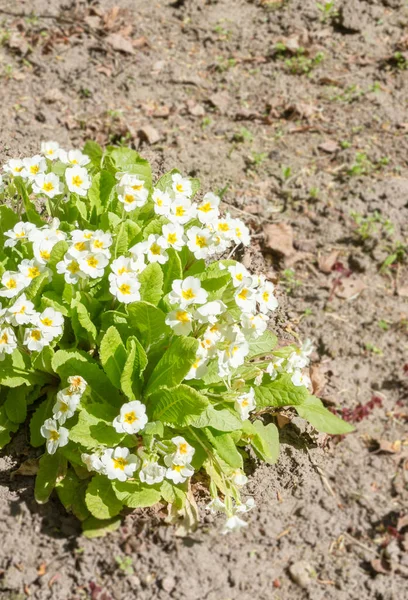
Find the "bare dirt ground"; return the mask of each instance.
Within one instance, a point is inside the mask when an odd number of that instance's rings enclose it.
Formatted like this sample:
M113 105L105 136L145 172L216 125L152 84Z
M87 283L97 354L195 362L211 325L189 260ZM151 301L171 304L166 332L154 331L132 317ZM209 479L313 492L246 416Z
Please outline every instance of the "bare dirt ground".
M67 0L0 0L0 159L36 153L42 139L54 139L69 147L82 144L85 139L133 145L153 163L158 175L175 166L201 179L204 188L216 191L229 186L223 198L231 213L244 216L254 234L253 247L244 257L245 264L268 274L288 296L278 324L284 333L315 340L313 383L326 404L356 424L356 431L342 440L316 434L298 419L281 429L282 455L274 467L253 465L248 490L260 507L251 513L249 529L237 536L219 537L216 520L206 516L203 527L190 538L177 539L158 513L128 515L121 530L102 540L84 540L76 521L62 511L56 499L41 507L33 500L33 478L11 474L31 454L25 432L20 433L0 459L0 599L182 600L386 600L407 598L408 552L407 334L408 132L408 4L403 0L339 0L325 10L313 0L152 0L75 1Z

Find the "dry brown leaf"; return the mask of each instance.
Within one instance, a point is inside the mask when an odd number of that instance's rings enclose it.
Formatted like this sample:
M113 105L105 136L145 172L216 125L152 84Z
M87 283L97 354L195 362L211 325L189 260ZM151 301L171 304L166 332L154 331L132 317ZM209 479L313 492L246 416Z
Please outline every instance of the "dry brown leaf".
M38 471L39 467L39 463L38 459L28 459L22 463L19 468L11 473L11 477L13 478L18 475L21 476L31 476L35 475Z
M310 378L312 383L313 393L314 395L319 396L323 390L326 384L326 378L321 368L321 364L313 364L310 368Z
M276 417L278 426L281 429L289 423L291 422L291 419L285 415L278 414Z
M336 141L332 140L328 140L324 142L320 144L319 144L318 148L323 151L330 154L337 152L339 150L339 146Z
M133 47L136 48L141 48L145 46L149 46L150 45L148 39L144 36L142 36L138 38L133 40L132 43Z
M98 66L100 67L97 67L96 72L104 74L106 77L110 78L112 74L112 69L106 66L102 65Z
M51 88L51 89L47 91L43 97L43 99L46 103L51 104L56 102L60 102L64 100L64 94L57 88Z
M318 261L318 266L320 271L327 274L331 273L333 267L337 261L340 252L336 250L332 250L329 255L323 256L319 256Z
M388 569L384 566L384 562L380 559L372 559L370 562L371 566L376 573L383 574L390 574L390 570Z
M146 125L138 131L139 138L140 138L145 141L146 141L151 145L152 145L158 142L161 138L161 134L153 127L149 125Z
M46 573L47 566L45 562L44 562L42 563L41 563L37 571L38 576L41 577L45 575Z
M113 28L119 14L120 8L119 6L114 6L104 14L103 19L104 23L104 27L107 31Z
M294 255L296 252L293 246L293 231L291 227L288 223L282 222L283 223L271 224L266 224L263 226L263 230L265 237L265 246L273 252L288 258Z
M355 277L350 277L341 280L340 284L336 287L335 292L336 296L343 299L347 300L351 300L357 298L360 294L366 287L366 286L362 280Z
M128 54L134 54L135 52L131 40L123 37L123 36L117 33L114 33L109 35L106 39L107 44L109 44L114 51L116 51Z
M393 442L384 439L380 439L378 442L379 446L379 449L384 452L394 454L399 453L401 450L401 440L397 440Z

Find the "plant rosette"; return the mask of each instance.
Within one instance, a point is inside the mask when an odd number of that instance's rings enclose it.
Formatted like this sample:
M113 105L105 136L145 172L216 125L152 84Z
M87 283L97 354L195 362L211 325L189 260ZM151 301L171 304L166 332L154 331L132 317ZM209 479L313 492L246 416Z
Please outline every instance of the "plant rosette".
M199 194L199 182L172 170L153 184L150 164L131 149L110 147L103 151L95 142L87 142L83 150L63 150L54 142L45 142L37 156L7 162L1 182L0 235L0 446L6 445L17 428L30 416L31 445L44 448L35 485L36 501L46 502L54 488L63 504L81 520L87 536L99 535L118 526L122 510L168 503L171 518L194 526L198 513L189 482L199 470L206 472L211 501L207 509L226 513L225 533L247 526L243 515L254 506L253 500L240 498L245 483L244 460L250 448L259 459L274 464L279 454L279 435L270 413L289 406L320 431L341 435L352 429L309 392L310 381L306 372L312 345L277 347L277 338L269 328L269 314L278 307L273 285L261 275L253 275L231 257L239 246L251 244L249 230L243 222L220 212L220 198L213 193Z

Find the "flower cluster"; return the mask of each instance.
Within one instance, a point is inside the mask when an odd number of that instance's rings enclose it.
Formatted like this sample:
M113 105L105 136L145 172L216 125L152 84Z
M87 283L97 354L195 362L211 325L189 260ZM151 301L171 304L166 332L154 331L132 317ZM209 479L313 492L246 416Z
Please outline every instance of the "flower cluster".
M104 522L119 515L123 507L151 506L162 500L168 504L170 517L190 519L195 514L189 480L200 470L207 472L211 502L208 509L222 511L227 518L223 533L247 526L241 516L254 506L252 499L241 502L241 489L248 482L244 470L247 447L261 460L274 464L279 453L279 433L272 416L282 407L291 407L320 430L344 434L348 427L311 394L307 368L312 350L312 344L278 346L269 317L279 307L274 286L263 274L256 275L232 258L237 248L250 245L249 227L223 210L221 197L213 193L200 194L198 181L171 170L154 183L149 164L131 149L109 147L104 150L89 141L83 151L62 149L56 142L44 142L38 155L6 162L0 184L0 345L0 444L5 444L27 416L27 406L33 404L30 432L33 446L46 445L36 484L36 498L46 502L56 482L60 498L84 523L85 532L95 527L95 518Z

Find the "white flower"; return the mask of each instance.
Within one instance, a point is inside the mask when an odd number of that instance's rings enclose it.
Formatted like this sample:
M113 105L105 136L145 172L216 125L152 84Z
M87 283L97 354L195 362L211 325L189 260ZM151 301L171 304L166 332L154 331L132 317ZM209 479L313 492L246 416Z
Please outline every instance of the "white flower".
M199 379L203 377L207 371L207 365L209 360L207 356L207 351L200 345L195 361L192 365L189 371L184 379L187 380L195 379Z
M17 272L9 271L5 271L1 278L1 282L3 286L3 289L0 289L0 296L7 298L11 298L17 296L24 287L26 287L26 281L22 274Z
M35 259L41 264L45 266L51 257L51 253L53 248L58 241L54 238L52 239L44 239L40 241L33 242L33 252Z
M34 224L27 222L27 223L20 221L15 225L13 229L7 231L3 234L10 239L5 241L4 246L7 247L14 247L17 243L19 241L24 239L28 239L29 232L36 228Z
M50 277L51 273L49 269L35 259L30 260L28 259L23 259L21 263L18 266L20 273L25 280L25 286L28 286L32 280L40 276L42 273L47 272Z
M63 189L61 182L57 175L53 173L46 174L40 174L36 176L33 182L33 192L37 194L44 194L50 198L52 198L62 193Z
M110 253L109 249L113 242L111 233L107 232L106 233L101 230L96 230L98 231L93 232L92 236L89 242L91 252L96 253L100 253L105 254L109 259Z
M175 446L175 451L171 455L171 461L176 464L186 464L190 463L193 457L195 452L195 448L190 445L182 436L175 436L171 440Z
M86 244L91 240L93 236L96 232L87 229L83 230L82 230L77 229L72 231L70 235L71 235L72 243L74 244L83 242Z
M44 423L40 430L43 437L47 440L46 444L47 450L49 454L54 454L58 448L67 445L69 440L69 433L67 429L63 427L59 427L57 423L54 419L50 418L44 421Z
M188 248L192 251L196 259L204 259L208 257L211 251L212 233L207 229L202 229L193 225L186 233L188 239L187 244Z
M163 225L162 230L162 235L160 239L162 240L162 244L164 248L172 248L177 251L180 251L185 244L184 237L184 228L180 224L176 223L171 223Z
M94 254L88 253L78 260L81 271L87 275L94 279L99 278L103 276L105 267L109 264L109 260L105 254L101 253Z
M91 180L88 173L87 169L85 167L76 166L66 169L65 173L65 177L66 181L69 191L77 194L80 196L86 196L87 192L91 185Z
M146 414L146 406L137 400L125 404L121 407L119 415L113 420L113 426L118 433L122 433L135 434L144 429L148 421Z
M204 195L202 202L197 206L197 216L200 222L206 225L212 222L217 219L219 214L219 210L220 198L211 192Z
M172 174L172 189L176 196L177 197L181 195L187 198L190 198L192 194L192 185L190 180L182 177L180 173Z
M182 225L186 224L188 222L195 217L196 213L196 209L189 199L181 196L172 202L170 209L170 213L166 215L171 222L176 222Z
M5 317L7 322L14 326L25 325L33 322L34 317L35 319L36 312L33 303L27 299L25 294L22 294L11 307L8 308Z
M69 388L63 389L65 390L60 390L57 394L57 400L53 408L53 413L54 419L62 425L70 418L74 415L77 408L80 402L81 396L77 394L71 394Z
M78 375L72 375L74 376L69 376L67 380L69 384L69 389L70 393L82 395L85 391L88 385L84 378Z
M248 477L245 474L241 469L236 469L232 472L231 477L233 484L239 487L246 485L248 481Z
M41 329L46 335L51 337L52 339L62 334L63 330L64 318L62 314L51 307L47 307L41 314L37 315L35 325Z
M304 386L308 388L311 386L311 380L309 376L309 375L302 373L301 369L296 369L293 373L291 377L291 382L296 386Z
M130 275L123 275L110 278L110 284L109 291L114 296L122 303L127 304L141 300L140 291L141 284L132 274Z
M79 150L69 150L68 152L60 148L58 155L59 160L65 164L84 166L90 162L90 157L84 154Z
M259 337L264 333L267 328L268 321L268 317L261 313L254 315L250 313L243 313L241 317L241 324L245 335L255 339Z
M137 176L130 174L124 174L120 180L118 198L120 202L124 204L124 208L126 212L130 212L136 208L141 207L146 203L149 194L148 190L144 185L144 181L137 178Z
M285 359L283 358L273 357L267 366L265 372L270 376L272 380L276 379L277 375L281 372L282 368L282 365Z
M232 238L236 245L241 243L245 246L249 245L251 241L249 230L247 226L239 219L234 219L232 223Z
M62 240L66 240L67 234L59 229L60 224L60 220L55 217L50 225L46 225L39 229L35 228L28 233L28 237L29 241L34 242L40 242L44 240L52 241L55 243Z
M166 478L171 480L174 484L178 484L183 483L190 477L194 474L194 470L191 465L187 464L177 464L172 462L172 455L168 455L163 459L167 467L168 467L166 471Z
M249 414L256 409L255 393L253 388L250 388L249 392L243 394L238 397L235 402L235 408L239 413L242 420L246 420L249 418Z
M278 306L278 302L276 298L273 293L274 292L274 288L273 284L269 282L265 282L262 286L257 289L256 298L259 304L260 311L265 314L276 309Z
M126 479L131 478L138 467L140 462L137 456L130 453L128 448L118 447L114 449L107 449L102 456L101 459L102 464L106 472L107 477L112 480L117 479L120 481L126 481Z
M230 266L229 265L228 270L232 277L232 282L235 287L239 287L243 285L243 282L249 278L249 274L247 270L241 263L237 263L236 265Z
M1 328L0 326L0 361L4 360L6 354L12 354L17 347L17 340L13 330L9 327Z
M244 364L245 358L249 351L249 345L245 337L238 327L233 326L226 331L222 345L221 343L222 348L218 352L218 370L221 377L227 376L231 373L231 369L235 369Z
M237 290L235 296L235 301L238 307L243 311L247 313L251 313L255 312L256 308L256 296L255 292L252 287L252 278L248 277L250 278L245 278L241 286Z
M11 159L3 166L4 170L5 171L15 176L23 176L24 169L24 165L22 160L20 159Z
M37 176L45 172L47 167L45 159L41 155L37 155L30 158L24 158L23 161L24 169L22 175L30 181L34 180Z
M207 290L202 289L200 279L190 276L183 280L179 279L174 280L172 284L172 290L169 294L168 299L171 304L178 304L181 308L185 308L193 304L202 304L206 303L208 296Z
M301 348L297 348L289 357L288 356L286 369L288 373L292 372L296 369L301 369L305 367L309 364L309 357L313 350L313 346L311 340L306 340L303 344Z
M24 341L23 342L31 352L32 351L40 352L44 347L48 346L53 339L49 332L47 332L37 327L25 329Z
M88 471L95 471L99 473L105 473L105 468L98 454L92 454L82 453L81 458L82 462L87 466Z
M113 260L110 266L112 273L117 276L128 275L133 272L132 259L120 255L117 259Z
M235 532L247 527L248 523L236 515L231 516L227 518L227 519L221 532L224 535L228 533Z
M187 311L181 308L180 308L170 312L166 315L165 321L168 326L170 326L177 335L189 335L192 330L192 315Z
M162 482L166 474L166 469L155 461L151 460L145 460L142 465L139 475L141 482L146 484L151 485L157 484Z
M80 278L84 278L87 276L81 271L78 260L68 252L64 256L63 260L57 263L56 266L57 273L65 275L64 276L65 281L69 284L76 284Z
M225 312L227 308L223 302L219 300L215 300L207 303L201 306L195 310L195 316L200 323L204 323L215 324L218 320L219 315Z
M222 239L230 241L234 235L234 230L235 222L227 213L226 217L219 219L212 224L214 228L215 233L217 233Z
M226 512L226 506L224 502L219 499L221 498L217 497L212 500L209 503L205 508L212 514L214 515L218 512Z
M49 141L47 142L42 142L41 145L41 151L46 157L47 158L51 160L57 160L59 157L59 153L60 147L58 143L53 141Z
M155 188L152 195L152 201L153 199L155 213L159 215L168 216L170 212L170 207L172 203L171 197L167 192L163 192L159 189Z
M148 262L152 263L157 262L160 264L164 264L168 259L168 255L164 247L163 242L159 235L154 234L150 234L147 240L146 245L146 251Z

